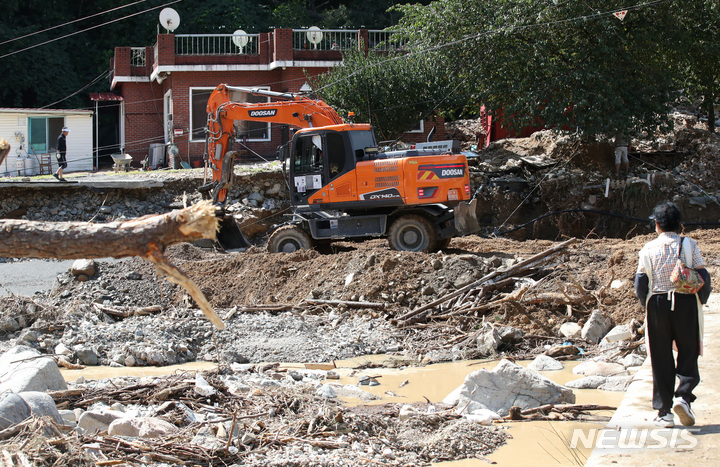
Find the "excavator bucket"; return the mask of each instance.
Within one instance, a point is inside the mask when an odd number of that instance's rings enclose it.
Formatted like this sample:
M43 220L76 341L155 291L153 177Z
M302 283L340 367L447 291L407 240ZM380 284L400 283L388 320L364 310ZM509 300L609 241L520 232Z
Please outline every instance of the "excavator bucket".
M458 235L468 235L479 231L481 227L477 217L476 209L477 205L477 198L473 198L470 202L462 202L454 207L455 227Z
M237 223L232 215L225 215L219 218L219 230L216 236L216 240L219 246L226 250L231 250L235 249L248 248L250 244L241 231Z

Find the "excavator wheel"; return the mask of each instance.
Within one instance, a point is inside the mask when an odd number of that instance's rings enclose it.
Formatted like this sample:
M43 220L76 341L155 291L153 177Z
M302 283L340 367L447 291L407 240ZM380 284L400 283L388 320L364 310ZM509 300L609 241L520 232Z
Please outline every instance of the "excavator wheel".
M436 245L435 250L443 250L448 248L450 243L453 237L449 237L444 239L438 240Z
M309 235L299 227L295 225L288 225L279 228L272 233L268 242L268 251L272 253L291 253L303 249L308 249L312 248L312 241Z
M391 248L400 251L423 251L428 252L433 251L437 243L437 234L431 223L424 217L416 215L405 215L394 221L390 227L388 240Z

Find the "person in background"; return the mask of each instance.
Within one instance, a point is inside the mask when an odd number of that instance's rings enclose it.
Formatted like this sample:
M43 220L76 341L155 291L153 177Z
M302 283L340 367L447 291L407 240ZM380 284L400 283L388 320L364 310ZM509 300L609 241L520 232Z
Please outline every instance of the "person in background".
M629 172L628 144L623 133L617 133L614 140L615 148L615 158L616 176L620 176L620 168L622 162L625 166L625 170L626 176Z
M684 243L682 258L684 262L686 248L690 248L693 263L686 266L696 269L706 283L697 294L677 293L670 278L680 253L682 238L679 234L682 230L680 209L673 203L665 202L655 206L652 217L658 237L644 245L639 254L639 264L635 278L635 290L637 296L646 308L646 336L651 363L653 380L653 392L652 407L659 412L654 421L657 426L674 427L673 411L684 426L695 425L695 416L690 407L696 398L692 391L700 382L698 360L702 347L702 304L706 303L711 289L710 279L705 263L695 240L688 238ZM673 341L677 349L677 362L673 354ZM680 382L675 389L676 376Z
M62 182L66 182L67 180L63 178L63 169L67 168L66 154L67 148L66 138L70 131L68 127L63 127L60 135L58 136L56 148L57 148L57 152L58 170L52 175L57 179Z

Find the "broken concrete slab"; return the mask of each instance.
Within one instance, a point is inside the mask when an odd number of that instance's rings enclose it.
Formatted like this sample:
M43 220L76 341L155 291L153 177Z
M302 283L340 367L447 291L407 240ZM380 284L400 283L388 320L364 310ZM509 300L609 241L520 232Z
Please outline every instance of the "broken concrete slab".
M524 409L536 407L544 404L569 403L575 403L575 396L572 390L557 384L533 370L530 370L503 358L493 370L482 369L470 373L465 379L464 383L456 389L444 399L443 403L455 406L456 410L471 413L479 409L488 409L502 416L507 415L511 406L518 406Z

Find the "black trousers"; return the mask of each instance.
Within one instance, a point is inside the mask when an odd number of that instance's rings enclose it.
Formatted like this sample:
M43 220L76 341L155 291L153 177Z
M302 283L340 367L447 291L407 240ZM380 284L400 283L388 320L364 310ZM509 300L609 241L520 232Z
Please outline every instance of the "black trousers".
M673 396L684 398L689 404L697 398L692 392L700 381L698 366L699 348L699 333L696 295L687 294L675 294L675 309L671 312L671 302L665 293L650 296L647 306L647 333L653 377L653 408L660 411L668 411L672 408ZM673 354L673 340L677 345L677 363ZM679 378L679 384L675 390L675 377Z

